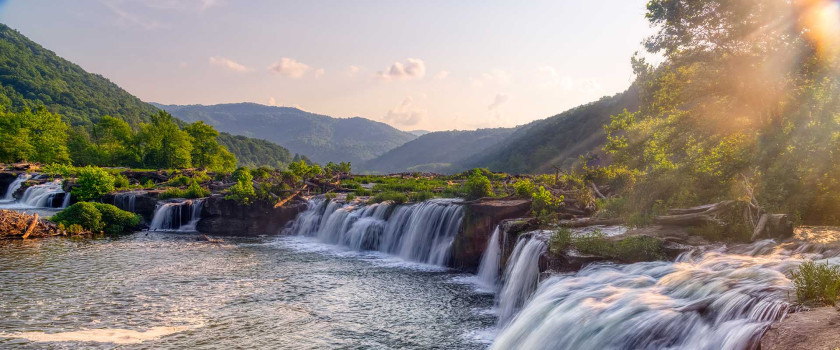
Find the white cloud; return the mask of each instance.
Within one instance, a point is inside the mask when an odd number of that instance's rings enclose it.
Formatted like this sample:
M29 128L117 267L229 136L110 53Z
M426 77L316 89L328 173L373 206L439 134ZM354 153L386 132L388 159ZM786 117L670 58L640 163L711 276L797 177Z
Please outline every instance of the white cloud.
M376 76L383 80L405 80L420 79L424 77L426 73L426 68L423 60L412 58L408 58L405 63L396 62L389 67L386 71L379 71Z
M317 79L321 77L325 74L325 69L321 68L314 70L314 75L315 79Z
M599 92L603 90L602 86L597 80L591 79L577 79L567 76L562 76L553 66L542 66L538 68L537 78L541 81L538 85L542 88L553 89L560 89L566 91Z
M449 76L450 72L445 70L443 70L439 72L433 77L433 79L438 80L443 80L447 78Z
M353 77L357 75L361 70L362 68L358 66L352 65L348 68L347 73L347 75L351 77Z
M421 121L426 118L427 111L414 105L414 99L410 96L404 99L401 103L392 109L385 115L384 120L388 123L406 127L416 125Z
M278 106L277 102L276 102L275 98L271 97L268 100L268 101L267 105L272 106Z
M498 109L505 104L510 100L510 95L509 95L505 93L498 93L495 97L493 103L491 103L488 107L489 110L496 110Z
M245 72L252 71L252 69L241 64L237 62L224 57L217 56L209 57L209 62L210 64L226 68L227 69L238 72Z
M511 79L511 74L503 70L498 69L494 69L489 72L484 73L478 78L471 78L470 83L475 87L483 87L490 84L503 85L508 83Z
M304 75L310 68L307 64L302 63L290 58L283 57L278 61L271 65L268 69L280 75L296 79L303 77Z

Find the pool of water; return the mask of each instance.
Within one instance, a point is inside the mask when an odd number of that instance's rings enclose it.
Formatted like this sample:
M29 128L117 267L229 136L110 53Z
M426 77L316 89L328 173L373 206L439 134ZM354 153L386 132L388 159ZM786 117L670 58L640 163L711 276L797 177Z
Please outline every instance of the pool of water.
M409 263L377 253L352 253L297 237L228 238L222 243L201 242L196 235L152 232L141 232L117 238L93 240L54 239L19 241L0 241L0 347L41 348L119 348L136 349L203 348L215 349L254 348L324 349L329 348L475 349L487 347L496 318L491 311L494 296L477 292L471 285L458 281L471 280L467 275L432 266Z

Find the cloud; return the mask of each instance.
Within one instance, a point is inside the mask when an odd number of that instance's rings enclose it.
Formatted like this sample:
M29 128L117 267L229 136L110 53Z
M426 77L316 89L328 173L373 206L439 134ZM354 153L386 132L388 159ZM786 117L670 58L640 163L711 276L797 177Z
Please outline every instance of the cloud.
M511 74L503 70L498 69L494 69L489 72L484 73L478 78L471 78L470 83L475 87L483 87L490 84L503 85L508 83L511 79Z
M304 74L311 68L306 64L302 63L290 58L283 57L278 61L269 66L269 70L281 75L295 79L298 79L304 76Z
M278 106L277 102L276 102L275 98L271 97L268 100L268 101L267 105L272 106Z
M426 118L427 111L414 105L414 99L410 96L404 99L399 105L388 111L384 118L387 123L403 126L411 126L416 125L421 121Z
M357 75L359 71L361 71L362 68L358 66L352 65L349 68L348 66L347 74L348 76L353 77Z
M315 79L317 79L321 77L325 74L325 69L321 68L314 70L314 75Z
M153 19L149 19L131 12L125 10L114 1L102 1L102 4L110 10L116 17L114 22L118 25L128 27L137 27L146 30L152 30L164 27L162 23Z
M498 109L505 104L510 100L510 95L509 95L505 93L498 93L495 97L494 101L488 107L488 109L492 111Z
M397 62L393 63L386 71L379 71L376 76L383 80L389 81L390 80L405 80L422 79L426 73L426 68L423 60L412 58L408 58L405 63Z
M445 70L443 70L439 72L432 78L435 80L443 80L447 78L449 76L450 72Z
M553 89L560 89L566 91L599 92L604 89L596 79L577 79L567 76L562 76L553 66L542 66L538 68L538 78L542 82L538 85L542 88Z
M209 57L209 63L212 65L223 67L230 70L237 72L248 72L254 70L250 68L243 65L239 63L224 57L217 56Z

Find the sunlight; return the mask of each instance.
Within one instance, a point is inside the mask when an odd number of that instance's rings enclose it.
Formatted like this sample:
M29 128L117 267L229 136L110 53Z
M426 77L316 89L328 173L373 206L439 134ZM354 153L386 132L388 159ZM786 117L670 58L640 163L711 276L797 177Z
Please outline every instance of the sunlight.
M808 38L816 47L818 53L822 59L834 62L837 58L840 51L840 1L836 0L802 0L798 2L801 10L800 20Z

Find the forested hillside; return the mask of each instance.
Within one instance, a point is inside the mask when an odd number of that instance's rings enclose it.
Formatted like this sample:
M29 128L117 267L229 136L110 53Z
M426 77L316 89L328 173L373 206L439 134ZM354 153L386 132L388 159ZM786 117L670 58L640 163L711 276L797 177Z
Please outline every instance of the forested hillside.
M165 163L151 162L145 164L144 155L139 148L129 144L140 140L128 139L129 135L142 135L143 124L152 122L152 117L160 111L152 105L142 101L101 76L87 72L79 66L60 57L7 26L0 24L0 112L5 112L6 138L21 147L15 148L10 145L0 151L5 161L25 159L29 160L72 161L78 164L154 166ZM217 140L239 159L239 165L281 167L290 162L292 158L287 149L263 140L220 134ZM63 135L53 135L57 140L45 143L37 138L45 132L28 133L44 123L54 126ZM34 148L63 146L65 142L69 142L69 148L57 149L45 158ZM49 114L59 114L70 127L61 127ZM173 120L179 128L187 128L186 124L177 120ZM102 120L106 116L114 116L117 120ZM116 151L117 141L124 143ZM117 121L125 121L128 125L124 127ZM114 152L122 152L118 157ZM46 110L36 111L39 107Z
M172 105L155 105L188 122L202 120L224 132L263 139L282 145L294 153L305 154L318 163L350 161L357 164L373 158L416 138L413 134L398 130L386 124L362 118L334 118L307 112L296 108L267 106L253 103L178 106Z
M427 133L409 142L365 163L360 167L367 171L377 173L384 173L414 171L446 173L453 173L462 170L462 164L479 152L502 142L515 132L516 128L496 128L467 131L444 131Z

